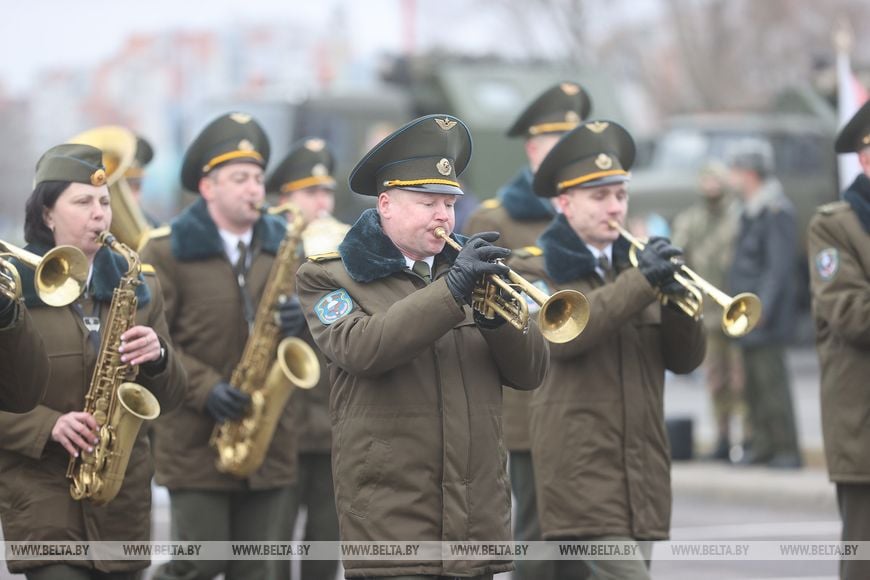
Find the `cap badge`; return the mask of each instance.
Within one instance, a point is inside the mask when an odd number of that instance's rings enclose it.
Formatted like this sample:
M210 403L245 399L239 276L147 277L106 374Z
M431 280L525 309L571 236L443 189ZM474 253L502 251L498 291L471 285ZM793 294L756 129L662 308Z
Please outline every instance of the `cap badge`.
M328 175L327 169L325 165L321 163L317 163L312 167L311 172L312 176L320 177Z
M572 110L566 112L565 117L565 121L569 123L580 123L580 117L578 113Z
M241 151L255 151L254 145L250 141L246 139L242 139L238 144L238 149Z
M436 118L435 120L438 125L442 130L447 131L451 130L458 122L445 117L444 119L440 119Z
M589 122L591 123L586 124L587 129L595 133L601 133L609 127L609 123L601 121Z
M613 161L607 154L601 153L596 158L594 163L599 169L604 170L609 170L613 165Z
M436 169L441 175L446 176L450 175L452 170L451 164L449 160L443 157L436 165Z
M305 141L304 147L309 150L313 152L318 152L324 149L325 145L325 140L317 138L313 138Z
M94 186L101 186L105 184L107 180L106 172L102 167L93 172L90 177L91 183Z
M252 118L251 115L244 113L236 112L229 115L230 119L240 124L245 124L251 121Z
M560 87L563 92L568 95L577 95L580 91L580 87L573 83L560 83Z

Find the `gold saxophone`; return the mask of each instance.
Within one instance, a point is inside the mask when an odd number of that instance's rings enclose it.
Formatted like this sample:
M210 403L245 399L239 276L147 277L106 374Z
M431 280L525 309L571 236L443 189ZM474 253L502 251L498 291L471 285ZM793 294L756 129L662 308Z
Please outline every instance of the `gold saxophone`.
M253 326L240 361L232 373L230 384L252 397L251 405L244 417L236 421L227 421L216 425L210 443L218 452L216 466L219 471L245 478L258 469L263 461L286 403L294 388L309 389L315 387L320 378L320 366L314 351L307 343L296 337L281 338L280 328L276 320L276 309L281 299L295 294L295 275L301 261L300 242L304 223L300 211L289 203L263 210L273 214L291 212L292 219L276 256L257 310Z
M114 291L101 343L97 362L85 402L85 411L93 416L99 428L99 440L92 452L82 451L77 459L71 457L66 476L71 480L70 493L74 500L88 499L96 505L103 505L114 499L121 487L132 449L143 421L156 419L160 412L160 406L155 396L148 390L132 381L138 373L138 366L132 366L121 361L121 335L134 325L138 302L134 289L140 284L139 275L141 267L138 255L108 232L102 232L98 241L125 257L128 263L128 270Z

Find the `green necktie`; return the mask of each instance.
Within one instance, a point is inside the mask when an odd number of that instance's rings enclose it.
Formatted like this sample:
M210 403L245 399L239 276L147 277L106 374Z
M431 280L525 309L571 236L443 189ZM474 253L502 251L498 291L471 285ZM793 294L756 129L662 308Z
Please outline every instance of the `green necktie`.
M427 284L431 283L431 277L429 265L424 261L415 261L413 265L412 271L421 277Z

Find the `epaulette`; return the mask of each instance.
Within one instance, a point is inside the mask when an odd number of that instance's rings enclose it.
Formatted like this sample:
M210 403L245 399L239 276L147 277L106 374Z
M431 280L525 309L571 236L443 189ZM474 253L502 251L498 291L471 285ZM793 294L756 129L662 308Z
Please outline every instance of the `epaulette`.
M156 276L157 274L154 266L150 264L143 263L140 265L141 269L141 273L144 275L149 275Z
M543 251L540 247L534 246L528 246L518 249L512 251L512 255L524 258L535 257L543 255Z
M311 262L323 262L338 259L341 257L339 251L324 252L326 253L315 254L307 257L307 260Z
M501 206L501 201L496 198L485 199L481 204L482 209L493 209L497 208Z
M844 201L835 201L823 205L817 208L817 212L823 215L830 215L839 211L845 210L851 207L848 202Z

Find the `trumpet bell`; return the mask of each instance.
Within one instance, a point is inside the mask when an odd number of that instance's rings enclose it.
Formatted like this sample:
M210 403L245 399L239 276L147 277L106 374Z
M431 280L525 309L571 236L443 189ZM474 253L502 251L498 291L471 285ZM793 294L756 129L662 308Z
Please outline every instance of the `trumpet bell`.
M50 306L59 307L72 303L83 291L86 283L89 267L87 259L83 253L73 246L58 246L49 251L40 262L35 271L36 289L41 299Z
M588 322L590 314L590 309L588 301L582 293L569 290L561 290L550 296L541 307L538 316L539 327L544 337L550 342L560 344L569 342L581 334Z
M728 305L724 309L721 321L723 332L727 335L734 338L743 336L753 330L761 318L762 310L762 305L760 300L755 294L749 293L741 293L734 297Z

